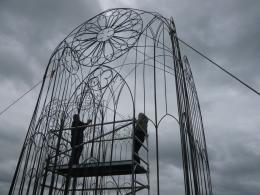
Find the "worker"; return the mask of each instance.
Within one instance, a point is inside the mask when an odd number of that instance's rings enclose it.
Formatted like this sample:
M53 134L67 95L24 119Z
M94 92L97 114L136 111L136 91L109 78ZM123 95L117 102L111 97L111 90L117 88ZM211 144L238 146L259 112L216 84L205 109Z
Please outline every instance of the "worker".
M147 135L147 128L148 118L145 114L141 113L139 113L138 118L136 122L135 129L134 134L135 132L134 146L134 150L135 154L134 157L135 161L139 163L140 165L140 158L138 153Z
M87 122L87 123L80 121L79 114L74 114L73 117L73 119L71 131L71 142L70 142L72 150L70 161L69 163L73 165L75 165L79 164L79 159L81 155L83 149L83 145L84 131L88 125L93 121L89 119Z

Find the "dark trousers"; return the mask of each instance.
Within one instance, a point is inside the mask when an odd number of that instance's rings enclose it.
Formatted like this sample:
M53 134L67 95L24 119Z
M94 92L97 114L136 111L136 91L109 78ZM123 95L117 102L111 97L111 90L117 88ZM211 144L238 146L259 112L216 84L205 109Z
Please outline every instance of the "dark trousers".
M76 144L74 147L72 145L72 152L70 160L70 164L74 165L79 164L79 159L81 155L83 148L83 146L78 146L78 148Z
M140 163L140 158L138 153L141 147L143 142L144 142L145 137L141 135L141 137L140 135L139 137L137 133L137 137L139 140L135 140L134 143L134 151L136 154L134 157L135 160L139 163ZM141 142L140 144L140 141L139 143L140 140ZM136 156L137 155L139 156Z

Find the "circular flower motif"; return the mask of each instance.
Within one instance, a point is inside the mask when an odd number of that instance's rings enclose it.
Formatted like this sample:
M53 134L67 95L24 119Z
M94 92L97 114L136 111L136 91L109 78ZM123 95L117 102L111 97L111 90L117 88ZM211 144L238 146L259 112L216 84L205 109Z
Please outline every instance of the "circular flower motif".
M115 32L113 28L108 28L101 30L97 35L97 41L102 42L106 41L113 37L113 36Z
M82 25L77 30L73 35L72 48L76 53L78 62L82 65L89 66L94 66L101 65L108 62L112 61L118 58L128 51L132 47L133 47L141 33L143 24L140 16L135 11L131 10L126 10L122 9L120 10L111 10L98 15Z

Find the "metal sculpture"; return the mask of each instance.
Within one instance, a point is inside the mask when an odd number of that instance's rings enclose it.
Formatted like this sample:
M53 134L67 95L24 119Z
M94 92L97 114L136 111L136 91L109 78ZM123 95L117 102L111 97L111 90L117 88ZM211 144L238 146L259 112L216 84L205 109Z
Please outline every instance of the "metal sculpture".
M9 195L20 194L54 195L63 194L153 194L149 177L150 170L149 163L149 141L148 134L155 136L156 169L156 193L160 195L159 139L158 135L162 124L166 124L171 120L179 123L180 129L183 163L185 189L186 195L207 195L212 193L208 160L203 126L199 103L189 63L186 57L182 60L175 27L173 20L167 19L159 14L140 10L120 8L108 10L90 19L73 30L58 46L52 54L45 73L43 82L10 188ZM92 120L84 126L84 135L79 145L71 144L71 134L78 127L72 124L72 120L76 113L82 121ZM71 155L77 146L83 150L78 163L70 163ZM179 119L175 118L178 108ZM176 94L173 86L176 86Z

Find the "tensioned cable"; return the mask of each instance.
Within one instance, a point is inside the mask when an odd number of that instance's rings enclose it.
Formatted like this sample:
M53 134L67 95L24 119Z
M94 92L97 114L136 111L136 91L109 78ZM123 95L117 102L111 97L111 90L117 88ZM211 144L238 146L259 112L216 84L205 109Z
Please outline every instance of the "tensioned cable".
M0 112L0 116L8 110L15 104L20 100L26 95L34 89L40 84L48 77L52 78L55 71L55 70L53 71L43 79L41 80L30 88L30 89L23 94L14 101L4 109Z
M30 92L40 84L41 84L43 80L42 80L37 83L31 88L23 94L9 105L3 110L0 112L0 116L8 110L15 104L20 100L26 95Z
M260 92L255 89L251 86L243 81L233 74L225 69L214 61L208 57L204 54L199 51L184 41L179 38L178 39L178 40L189 48L194 51L201 56L207 60L220 69L233 78L249 89L253 92L257 94L258 95L260 95Z
M253 92L260 96L260 92L255 89L251 86L240 79L236 76L234 75L230 72L225 69L220 65L218 64L214 61L201 52L196 49L189 44L182 40L183 39L178 38L179 41L195 52L210 62L217 67L230 76L249 89ZM19 97L19 98L14 101L3 110L0 112L0 116L8 110L15 104L20 100L26 95L39 85L44 80L42 80L37 83L30 89Z

